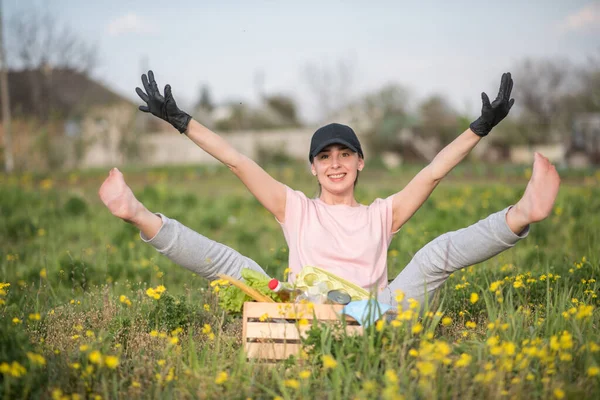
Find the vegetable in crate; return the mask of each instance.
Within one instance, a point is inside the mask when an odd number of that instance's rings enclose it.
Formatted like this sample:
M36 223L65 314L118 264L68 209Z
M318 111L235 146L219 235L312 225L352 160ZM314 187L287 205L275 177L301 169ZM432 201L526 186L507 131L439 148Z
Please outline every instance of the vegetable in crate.
M232 285L225 285L220 288L217 294L219 298L219 305L226 311L234 314L242 312L244 302L253 301L253 299L236 286ZM245 284L263 294L274 300L279 301L279 297L269 289L268 284L271 278L265 275L250 269L244 268L241 272L242 277Z

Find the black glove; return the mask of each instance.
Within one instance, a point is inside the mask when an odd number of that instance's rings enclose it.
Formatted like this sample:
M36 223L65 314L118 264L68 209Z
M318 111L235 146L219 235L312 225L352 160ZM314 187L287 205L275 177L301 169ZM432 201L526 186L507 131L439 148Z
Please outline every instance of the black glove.
M147 106L139 106L139 110L145 112L149 112L158 117L168 122L176 128L180 133L184 133L187 129L191 116L179 109L172 95L170 85L167 84L164 89L164 98L160 93L152 71L150 70L147 77L144 73L141 78L146 92L136 86L136 92L143 101L147 103Z
M510 109L514 103L514 99L510 99L510 95L513 87L513 81L510 73L504 73L502 76L499 92L497 97L491 104L488 97L484 91L481 95L482 99L482 113L480 117L470 124L470 129L479 136L484 137L503 119L508 115Z

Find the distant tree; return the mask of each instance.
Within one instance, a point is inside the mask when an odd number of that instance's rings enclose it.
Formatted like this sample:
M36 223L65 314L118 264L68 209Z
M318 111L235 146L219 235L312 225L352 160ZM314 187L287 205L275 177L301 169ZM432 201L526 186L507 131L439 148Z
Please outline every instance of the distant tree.
M291 126L295 126L299 125L297 110L296 104L292 98L284 95L273 95L265 97L265 101L266 105L275 111L285 120L285 124L289 124Z
M565 100L571 96L577 84L577 78L569 61L560 59L546 59L538 60L526 59L518 64L514 70L515 85L513 91L513 96L516 100L515 112L512 116L515 120L510 131L505 130L512 124L501 124L500 129L504 135L496 135L496 139L518 143L534 144L547 143L564 139L561 135L569 131L569 122L572 118L571 109L565 107Z
M579 86L576 94L574 95L572 104L575 104L579 112L600 112L600 48L597 53L589 57L588 63L578 70Z
M232 102L228 105L225 105L225 107L229 107L230 111L228 117L220 119L215 122L215 129L223 131L242 130L249 129L250 124L249 123L251 111L246 105L241 102Z
M419 108L419 116L418 133L424 137L429 138L435 137L439 139L442 144L447 144L454 140L459 132L459 127L460 123L458 115L441 95L433 95L422 102Z
M368 135L369 144L375 152L386 150L391 151L400 151L399 147L398 136L403 129L411 126L414 122L414 118L409 114L408 107L410 96L409 92L405 87L395 84L390 84L372 93L366 95L358 104L359 109L354 112L363 116L368 122L369 128L365 130Z
M196 109L201 109L206 110L210 112L215 108L210 89L207 85L202 85L199 96L198 100L195 106Z
M585 155L589 161L597 165L600 164L600 48L597 53L591 56L588 63L578 68L577 73L579 84L575 93L565 98L563 102L563 107L570 116L571 127L568 139L564 141L567 146L566 157L572 162L582 161L581 157Z

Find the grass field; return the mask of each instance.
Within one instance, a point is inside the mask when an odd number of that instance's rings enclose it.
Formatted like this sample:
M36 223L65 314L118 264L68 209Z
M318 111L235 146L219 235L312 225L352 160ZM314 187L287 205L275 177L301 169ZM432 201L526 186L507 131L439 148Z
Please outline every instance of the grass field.
M399 314L394 322L374 325L361 338L344 337L326 327L315 327L308 338L303 356L270 368L247 362L241 348L241 318L222 311L211 283L172 263L140 240L137 230L108 214L96 193L108 170L47 176L35 175L0 176L0 391L4 398L231 398L238 399L355 398L359 399L444 398L595 398L600 391L600 345L597 280L600 270L600 172L561 171L563 182L552 217L533 227L528 238L509 251L479 265L454 273L444 287L434 308L419 314L416 308ZM271 275L282 279L287 262L287 249L279 225L226 169L202 167L175 167L155 169L124 169L124 174L139 199L152 211L160 212L256 260ZM515 202L523 192L530 170L514 167L485 167L465 164L451 174L393 241L388 253L389 279L394 278L423 245L444 232L459 229ZM363 204L401 189L418 169L414 165L395 171L367 170L361 175L356 197ZM273 176L310 196L316 193L316 186L302 166L269 167Z

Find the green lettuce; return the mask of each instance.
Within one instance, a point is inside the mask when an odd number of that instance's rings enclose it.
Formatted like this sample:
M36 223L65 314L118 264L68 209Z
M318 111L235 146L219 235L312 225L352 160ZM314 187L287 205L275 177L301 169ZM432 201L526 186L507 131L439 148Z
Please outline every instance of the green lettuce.
M238 314L242 312L244 302L250 301L254 301L251 297L246 294L240 289L232 285L228 285L220 288L219 292L218 292L219 304L223 309L232 314ZM255 289L261 293L279 302L280 300L278 295L268 288L268 284L271 278L259 272L249 269L244 268L241 272L243 282L249 286Z

